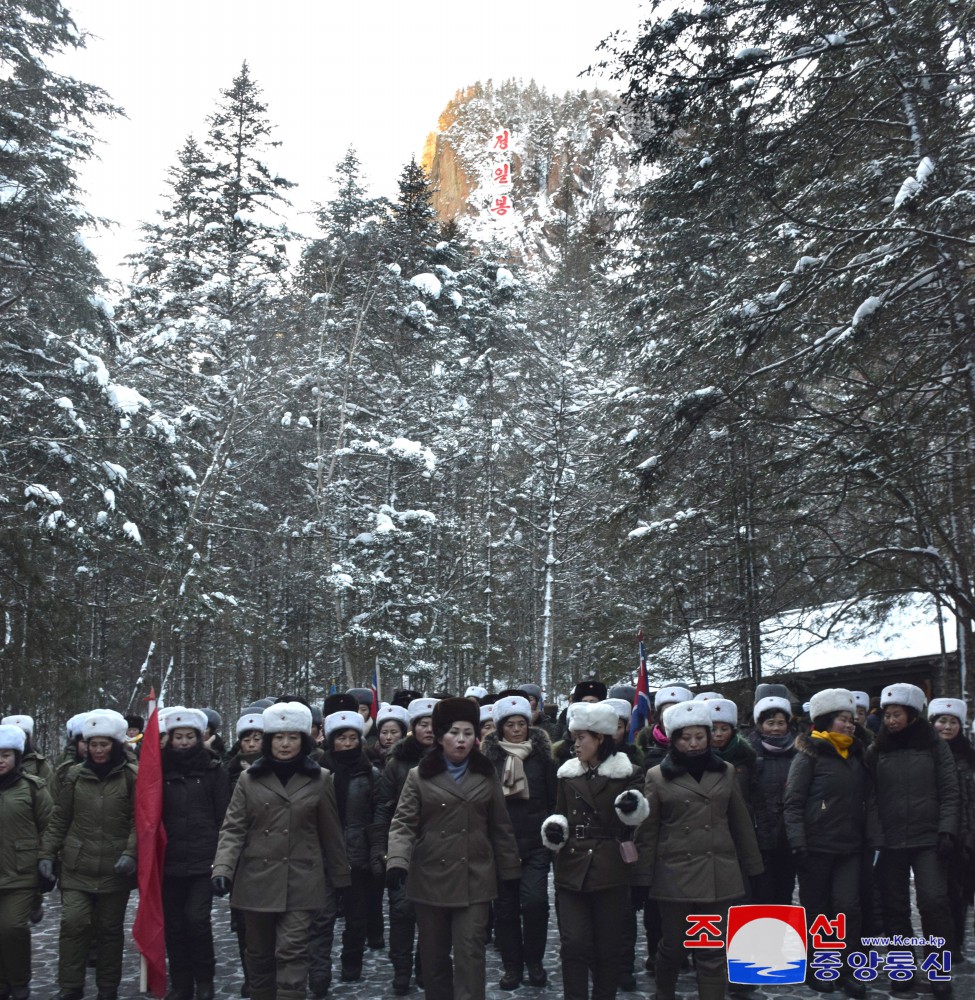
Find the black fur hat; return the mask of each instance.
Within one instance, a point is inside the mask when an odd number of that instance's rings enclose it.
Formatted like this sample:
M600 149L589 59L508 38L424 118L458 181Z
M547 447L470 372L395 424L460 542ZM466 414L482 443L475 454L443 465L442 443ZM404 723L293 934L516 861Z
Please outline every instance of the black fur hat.
M439 701L434 705L432 719L434 734L439 738L446 734L456 722L469 722L477 734L480 724L480 707L468 698L450 697Z

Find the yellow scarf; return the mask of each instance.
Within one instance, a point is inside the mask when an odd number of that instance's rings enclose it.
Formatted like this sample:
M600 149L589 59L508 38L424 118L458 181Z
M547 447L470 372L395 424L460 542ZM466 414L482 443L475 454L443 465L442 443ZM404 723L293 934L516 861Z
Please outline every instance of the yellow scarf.
M849 753L849 749L853 743L853 737L835 732L812 731L812 737L823 739L831 743L842 758L847 759Z

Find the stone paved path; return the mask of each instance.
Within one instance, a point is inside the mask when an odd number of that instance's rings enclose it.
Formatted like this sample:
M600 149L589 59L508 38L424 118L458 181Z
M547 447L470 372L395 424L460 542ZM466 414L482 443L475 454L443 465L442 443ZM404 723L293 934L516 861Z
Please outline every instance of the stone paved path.
M57 942L60 908L56 892L47 896L45 920L33 930L34 971L33 1000L56 1000ZM553 908L549 946L545 964L549 974L549 986L539 989L525 985L514 991L503 991L496 987L502 971L499 955L492 945L487 950L487 1000L561 1000L562 986L558 963L558 943ZM335 983L328 996L337 1000L391 998L391 968L385 952L367 952L362 981L345 984L338 982L338 957L341 928L337 928L334 957ZM217 1000L231 1000L238 996L241 979L236 940L229 927L229 909L226 900L215 900L213 921L217 953ZM955 1000L975 1000L975 950L970 932L965 952L967 960L952 969ZM138 995L138 954L127 931L125 969L120 997L124 1000L134 1000ZM642 963L646 956L645 941L640 934L637 951L636 993L619 993L620 1000L653 997L654 978L643 970ZM770 1000L774 998L803 998L811 1000L818 995L803 986L779 986L752 993L754 1000ZM692 1000L698 995L692 973L684 973L678 987L679 995L686 1000ZM868 1000L887 1000L889 983L882 974L869 989ZM129 924L134 917L137 895L133 894L128 913ZM93 976L90 971L87 997L94 998ZM414 1000L422 1000L422 994L414 988L409 996ZM845 994L837 991L835 998L845 998ZM915 928L920 925L915 912Z

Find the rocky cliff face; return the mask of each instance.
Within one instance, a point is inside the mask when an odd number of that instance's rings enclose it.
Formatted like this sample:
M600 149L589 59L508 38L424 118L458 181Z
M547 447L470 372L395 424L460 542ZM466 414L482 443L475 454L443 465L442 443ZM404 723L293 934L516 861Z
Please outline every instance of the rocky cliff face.
M630 163L631 138L614 97L594 90L553 96L534 85L507 81L496 88L490 81L458 91L439 117L437 128L427 138L422 161L436 191L433 203L442 221L453 220L474 239L504 238L518 255L545 257L551 226L563 219L563 212L586 220L595 230L609 229L620 206L619 199L637 183L637 173ZM503 219L491 211L497 198L506 194L513 208ZM508 163L510 184L499 185L493 172L504 163ZM506 129L510 133L507 153L494 147L495 136Z

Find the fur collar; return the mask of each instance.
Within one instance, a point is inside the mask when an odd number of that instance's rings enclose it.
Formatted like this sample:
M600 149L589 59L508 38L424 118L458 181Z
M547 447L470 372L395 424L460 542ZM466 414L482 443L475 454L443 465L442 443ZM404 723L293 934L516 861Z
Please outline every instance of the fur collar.
M811 734L799 734L796 739L795 744L797 752L813 757L819 755L840 757L833 745L827 740L812 737ZM865 749L860 741L855 738L849 749L849 756L861 757Z
M402 761L413 766L417 765L424 756L424 748L418 744L412 734L409 734L394 745L390 753L390 758Z
M528 739L532 746L532 754L538 754L545 757L552 757L552 750L551 741L545 730L535 727L530 727ZM496 733L491 733L481 742L481 752L493 765L504 761L506 753L500 745Z
M687 770L673 760L672 754L668 753L660 764L662 776L669 781L686 774ZM704 761L704 770L718 773L725 772L731 765L720 759L708 751Z
M256 778L273 772L265 757L260 757L255 761L245 773ZM314 777L322 772L322 767L306 755L295 774L303 774L310 777Z
M719 759L736 766L740 765L751 766L756 761L756 754L750 743L736 731L723 751L718 751L712 747L713 752Z
M430 753L423 757L418 766L418 773L421 778L429 779L447 771L446 764L441 746L436 746ZM493 766L481 752L476 748L471 751L468 768L470 772L490 777L497 777Z
M637 770L625 754L616 752L600 763L596 772L603 777L619 779L628 778ZM560 778L573 778L586 776L586 769L577 758L573 757L560 766L556 775Z
M952 740L948 742L949 748L952 752L956 760L961 759L967 761L969 767L975 768L975 749L963 732Z
M905 730L897 734L890 734L884 726L879 731L871 747L876 753L890 752L907 749L920 750L928 750L941 739L928 721L922 718L918 718Z
M364 774L372 775L373 765L369 758L363 749L350 768L349 773L350 777L355 777ZM334 774L337 769L335 762L332 756L332 751L325 750L322 755L321 766L325 768Z

